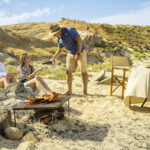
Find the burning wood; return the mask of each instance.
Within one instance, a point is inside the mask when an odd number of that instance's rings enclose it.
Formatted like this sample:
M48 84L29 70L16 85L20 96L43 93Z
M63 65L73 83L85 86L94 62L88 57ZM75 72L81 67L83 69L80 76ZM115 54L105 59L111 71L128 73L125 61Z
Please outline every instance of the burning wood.
M61 107L59 108L58 108L54 110L36 110L35 114L34 112L34 116L38 122L39 121L41 122L39 123L46 124L47 124L52 121L52 116L54 121L55 119L59 120L63 120L64 118L64 109L65 108Z
M29 106L34 105L42 103L49 103L59 101L61 100L61 97L57 94L54 92L53 91L52 95L43 95L39 97L30 98L32 97L30 95L29 98L29 103L26 104L24 108L31 107Z
M52 95L43 95L39 97L35 97L33 98L29 97L29 102L23 107L26 108L27 108L31 106L43 103L50 103L58 101L62 100L61 99L61 97L57 94L54 92L53 91ZM42 111L44 110L38 110L40 111L36 111L34 115L35 118L41 122L41 123L46 124L50 121L52 120L52 114L54 113L53 111L55 110L48 110ZM61 106L61 108L57 108L57 112L54 116L54 118L61 119L59 120L64 119L64 110Z

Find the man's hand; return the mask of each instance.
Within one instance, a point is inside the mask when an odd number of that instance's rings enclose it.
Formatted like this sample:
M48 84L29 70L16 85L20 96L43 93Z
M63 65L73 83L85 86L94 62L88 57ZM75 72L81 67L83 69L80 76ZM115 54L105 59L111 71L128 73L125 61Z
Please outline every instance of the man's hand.
M55 64L55 61L53 57L50 61L53 63L51 64Z
M52 60L42 63L44 65L50 65L55 63L54 60Z
M76 62L80 60L80 55L76 55L75 58L75 60Z

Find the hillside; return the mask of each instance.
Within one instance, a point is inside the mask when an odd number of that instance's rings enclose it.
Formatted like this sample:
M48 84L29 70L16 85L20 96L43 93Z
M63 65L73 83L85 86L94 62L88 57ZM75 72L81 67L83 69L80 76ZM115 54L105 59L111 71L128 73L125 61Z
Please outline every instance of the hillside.
M85 43L88 50L89 58L89 62L103 62L113 54L118 55L128 55L133 57L131 58L139 60L143 59L149 59L150 55L150 26L144 26L122 25L118 25L114 26L106 24L95 24L89 23L82 21L66 19L62 18L62 19L59 23L60 25L65 27L70 26L74 27L78 30L82 37ZM27 52L31 56L33 60L41 61L41 60L50 58L55 52L57 48L56 40L52 38L48 38L49 28L50 23L39 22L37 23L25 23L6 26L1 26L0 31L0 49L13 55L17 57L22 53ZM67 54L64 52L60 60L64 61L63 57Z

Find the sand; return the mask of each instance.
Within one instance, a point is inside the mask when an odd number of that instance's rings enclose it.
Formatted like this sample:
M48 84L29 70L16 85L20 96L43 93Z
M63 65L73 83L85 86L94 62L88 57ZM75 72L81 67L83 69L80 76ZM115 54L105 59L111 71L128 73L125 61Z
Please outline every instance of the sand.
M132 110L125 106L121 97L121 87L113 96L109 96L110 89L110 85L103 85L96 82L89 82L88 96L82 96L82 83L80 77L76 77L73 83L73 94L70 100L70 116L68 117L66 112L65 116L65 120L59 121L54 126L55 130L54 130L52 139L50 136L50 131L48 127L37 122L32 124L28 124L20 120L18 123L18 127L22 128L24 131L28 130L32 131L39 140L39 142L35 144L35 149L38 150L146 150L150 149L150 106L148 109L149 104L144 105L147 107L142 109L135 106ZM8 140L1 136L0 137L0 150L12 150L16 149L23 140L14 141ZM66 92L66 81L48 80L46 81L52 89L54 91L62 93ZM20 100L10 99L4 101L0 101L1 108L10 107L14 104L20 102ZM67 103L63 106L67 109Z

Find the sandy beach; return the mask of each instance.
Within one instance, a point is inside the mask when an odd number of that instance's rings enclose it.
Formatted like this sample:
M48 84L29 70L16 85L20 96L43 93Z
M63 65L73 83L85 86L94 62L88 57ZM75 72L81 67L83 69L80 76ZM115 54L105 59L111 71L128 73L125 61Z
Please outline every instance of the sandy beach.
M82 83L80 77L76 77L76 80L73 81L73 94L70 99L70 116L68 117L66 111L65 116L65 120L59 121L54 126L54 130L52 139L50 136L50 130L47 125L43 125L37 122L32 124L27 122L23 121L23 118L17 121L17 126L25 132L32 131L39 140L40 141L34 144L36 150L150 150L150 125L150 112L149 103L145 104L145 108L138 108L136 105L132 110L125 106L121 97L121 87L113 96L109 96L110 89L110 85L103 85L96 82L89 82L88 96L82 96ZM18 148L19 144L23 142L22 140L12 141L0 136L0 150L13 150ZM66 85L66 81L50 80L46 80L52 90L60 93L64 93L67 89ZM12 99L0 101L1 109L9 108L16 103L18 103L22 100L16 100L12 98ZM67 103L63 106L67 109Z

